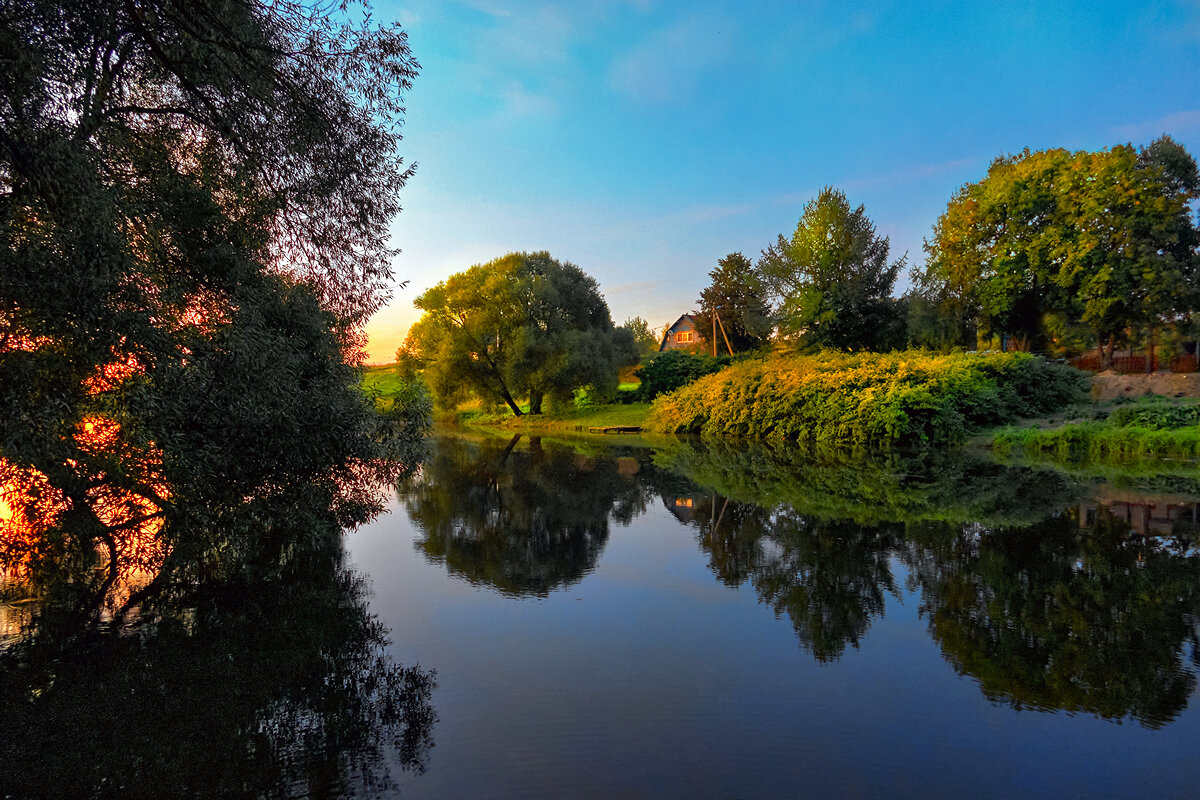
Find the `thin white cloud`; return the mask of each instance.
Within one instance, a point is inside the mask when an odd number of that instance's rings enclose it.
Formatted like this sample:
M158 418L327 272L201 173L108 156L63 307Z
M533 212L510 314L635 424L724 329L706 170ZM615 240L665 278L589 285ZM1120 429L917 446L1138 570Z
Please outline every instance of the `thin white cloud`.
M938 176L974 165L985 163L981 159L972 157L957 159L931 164L921 164L881 174L864 176L847 180L832 180L829 185L848 193L868 191ZM816 197L821 189L808 189L774 196L768 201L774 205L790 205L808 202ZM854 197L847 198L853 203Z
M500 18L508 18L513 15L510 9L485 0L467 0L463 4L466 6L489 16Z
M1130 124L1116 127L1113 132L1120 138L1132 141L1141 141L1155 138L1163 134L1172 134L1176 135L1200 129L1200 110L1187 110L1174 113L1157 119L1134 124Z
M615 60L609 68L608 81L611 88L639 102L652 105L670 105L686 103L696 96L706 76L730 57L734 27L731 21L718 18L691 17L652 35Z
M558 107L554 99L547 95L530 91L518 81L511 81L498 93L504 102L504 109L501 115L507 117L524 117L538 115L552 115L557 113Z

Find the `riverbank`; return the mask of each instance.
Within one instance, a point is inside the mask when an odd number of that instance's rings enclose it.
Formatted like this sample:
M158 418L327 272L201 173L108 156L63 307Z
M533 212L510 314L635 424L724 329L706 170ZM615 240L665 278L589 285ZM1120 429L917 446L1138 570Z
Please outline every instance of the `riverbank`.
M460 427L475 427L517 433L600 433L591 429L621 428L623 433L635 432L628 429L642 429L652 406L647 403L629 403L625 404L614 404L590 405L537 415L527 414L517 417L506 411L495 413L472 409L454 411L439 417L439 422L452 424Z
M1177 379L1163 386L1164 376L1087 376L1074 370L1018 354L936 356L911 353L773 357L748 361L702 379L652 403L586 404L536 415L517 416L468 404L438 416L441 424L512 434L590 436L619 434L699 434L707 438L785 440L807 447L840 449L942 448L963 443L995 451L1001 458L1013 455L1066 464L1132 462L1194 463L1200 459L1200 398L1147 396L1131 399L1131 393L1170 389L1174 395L1189 394ZM363 388L385 402L406 385L390 367L371 367L364 372Z
M1129 402L1118 396L1117 400L1093 404L1079 409L1076 419L1050 420L1048 426L1041 421L1001 429L991 434L992 448L1002 455L1013 452L1070 462L1163 459L1187 462L1200 461L1200 402L1194 399L1145 396Z
M1082 372L1021 353L936 355L918 350L880 354L824 352L810 355L781 355L747 360L702 378L655 401L645 427L654 432L698 434L709 437L735 436L784 441L829 448L877 448L942 446L961 443L976 432L1027 417L1040 416L1088 400L1088 379Z

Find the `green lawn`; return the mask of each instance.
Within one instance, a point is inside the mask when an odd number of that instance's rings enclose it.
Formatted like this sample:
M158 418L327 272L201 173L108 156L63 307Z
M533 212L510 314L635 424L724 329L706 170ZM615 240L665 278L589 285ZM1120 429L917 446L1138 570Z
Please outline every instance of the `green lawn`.
M462 404L454 413L441 416L444 421L448 419L460 425L493 429L517 431L535 431L584 432L593 427L640 427L649 412L649 403L586 405L552 413L514 417L509 411L497 412L482 411L478 400ZM365 366L362 383L365 391L378 393L386 398L400 387L395 365ZM620 386L620 391L631 391L637 387L638 383L625 383Z
M498 414L475 411L460 411L457 416L458 424L515 431L586 431L594 427L641 427L651 407L644 403L628 404L594 405L574 408L554 413L516 417L507 412Z
M395 392L399 387L399 378L394 364L387 365L365 366L363 376L362 385L365 390L375 390L382 394L387 395Z

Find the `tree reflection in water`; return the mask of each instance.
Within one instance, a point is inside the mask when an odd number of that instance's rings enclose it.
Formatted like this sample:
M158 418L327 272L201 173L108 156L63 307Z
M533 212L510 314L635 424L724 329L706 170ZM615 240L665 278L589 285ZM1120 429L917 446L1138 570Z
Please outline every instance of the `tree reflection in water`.
M573 584L593 570L608 538L610 520L626 523L644 511L651 495L638 476L640 465L633 459L593 458L561 446L544 446L537 436L522 445L520 434L508 440L442 438L419 474L401 483L398 490L409 516L423 534L416 546L431 560L445 564L450 573L514 596L543 596L555 589Z
M749 583L765 606L789 618L801 645L821 662L834 661L862 641L873 621L885 615L887 595L916 591L931 634L954 669L975 679L988 699L1021 708L1091 713L1109 719L1132 718L1151 728L1167 723L1182 711L1196 682L1200 596L1200 561L1193 546L1197 494L1181 495L1177 479L1170 484L1175 510L1158 537L1142 536L1106 507L1084 503L1097 490L1085 481L1053 470L1003 465L964 454L813 459L799 452L754 445L670 442L650 451L604 447L606 457L594 458L534 441L520 448L519 437L506 441L443 439L426 472L401 488L410 515L424 534L417 546L452 572L512 595L545 593L579 580L594 568L614 517L624 522L643 511L655 495L680 522L694 529L715 576L730 587ZM908 573L903 587L893 573L898 566Z
M386 653L386 630L368 611L363 579L346 566L342 547L342 526L371 518L379 489L396 478L395 461L353 465L354 480L296 482L223 507L192 508L193 516L150 531L113 530L113 537L169 537L170 547L153 572L128 570L109 583L104 549L93 558L72 547L74 559L43 552L32 566L9 571L6 593L28 610L17 632L10 624L0 663L0 796L39 797L146 796L213 797L334 797L381 791L395 770L423 771L432 742L434 673L396 664ZM95 573L103 574L104 595L96 594ZM130 542L117 541L117 552L135 548ZM183 509L183 491L175 491L176 509Z
M1093 524L1081 526L1077 514L1062 514L1028 527L988 529L976 526L910 526L903 557L910 566L910 580L921 592L922 612L945 657L959 673L972 675L989 698L1015 707L1089 712L1109 719L1132 717L1148 727L1160 727L1182 712L1196 683L1197 627L1200 611L1200 559L1180 554L1179 540L1160 542L1130 535L1129 523L1102 507Z

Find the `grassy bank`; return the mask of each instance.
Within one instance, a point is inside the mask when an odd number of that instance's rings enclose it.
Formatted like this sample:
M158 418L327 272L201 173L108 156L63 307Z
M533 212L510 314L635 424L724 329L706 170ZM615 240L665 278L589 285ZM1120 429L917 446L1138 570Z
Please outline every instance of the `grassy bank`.
M1015 452L1038 456L1047 456L1068 462L1161 459L1200 460L1200 404L1193 400L1181 401L1155 397L1109 408L1097 407L1097 418L1078 421L1047 429L1036 427L1003 429L994 435L993 448L1001 454Z
M657 399L643 427L656 432L763 438L826 446L879 448L958 443L976 430L1042 414L1086 398L1087 378L1076 370L1019 353L935 355L912 351L883 354L849 354L828 352L807 356L779 356L741 362Z
M458 410L442 419L465 427L479 427L516 432L588 432L590 428L615 427L642 427L650 408L649 404L641 403L588 405L535 415L526 414L519 417L514 416L507 411L496 413L477 410Z

